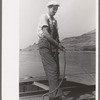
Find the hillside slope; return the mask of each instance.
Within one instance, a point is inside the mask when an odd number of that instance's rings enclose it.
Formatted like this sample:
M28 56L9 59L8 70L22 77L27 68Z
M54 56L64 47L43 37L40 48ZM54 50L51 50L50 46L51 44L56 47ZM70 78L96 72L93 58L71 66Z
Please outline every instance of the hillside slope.
M96 30L93 30L89 32L79 36L75 37L71 37L63 39L61 42L64 47L69 50L78 50L85 51L83 50L88 51L95 51L95 40Z

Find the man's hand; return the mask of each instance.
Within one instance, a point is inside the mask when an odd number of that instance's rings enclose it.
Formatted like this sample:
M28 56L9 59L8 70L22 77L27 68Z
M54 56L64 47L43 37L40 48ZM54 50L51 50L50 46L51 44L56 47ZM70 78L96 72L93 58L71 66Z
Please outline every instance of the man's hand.
M60 43L59 46L58 46L60 50L65 51L65 49Z

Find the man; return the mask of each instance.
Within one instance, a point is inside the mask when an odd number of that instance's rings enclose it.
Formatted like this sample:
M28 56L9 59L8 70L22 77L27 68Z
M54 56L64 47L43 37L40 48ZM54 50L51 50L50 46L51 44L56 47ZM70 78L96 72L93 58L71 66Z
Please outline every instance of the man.
M39 44L39 50L41 57L44 69L49 83L49 90L50 92L54 90L59 84L59 64L58 53L58 49L62 50L63 52L64 48L61 44L60 44L58 32L57 22L55 18L54 19L54 15L55 15L57 11L59 6L61 6L55 1L50 1L47 6L48 6L48 12L47 14L43 14L40 18L39 24L38 27L39 42L38 46ZM50 94L49 100L66 100L66 99L63 94L62 90L60 88L54 92Z

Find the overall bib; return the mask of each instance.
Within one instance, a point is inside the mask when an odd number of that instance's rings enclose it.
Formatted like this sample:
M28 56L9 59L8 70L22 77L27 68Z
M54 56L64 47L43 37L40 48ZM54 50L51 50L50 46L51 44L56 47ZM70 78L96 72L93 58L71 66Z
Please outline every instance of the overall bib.
M50 92L54 90L59 84L59 74L60 76L59 67L59 61L58 52L58 48L52 44L46 39L44 38L40 38L39 42L38 46L39 44L39 50L41 57L44 69L48 80L49 86L49 90ZM59 38L57 29L55 25L47 23L49 24L48 31L53 39L57 41L59 44ZM59 89L58 90L51 94L50 93L50 97L56 97L60 95L62 95L62 91L63 90Z

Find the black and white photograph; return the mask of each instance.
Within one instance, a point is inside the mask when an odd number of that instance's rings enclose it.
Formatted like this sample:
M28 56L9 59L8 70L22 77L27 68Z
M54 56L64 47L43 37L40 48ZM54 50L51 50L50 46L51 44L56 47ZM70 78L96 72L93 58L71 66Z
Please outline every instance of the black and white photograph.
M17 9L17 13L14 9L9 8L14 14L12 12L13 19L9 18L13 21L16 20L16 23L14 24L8 20L9 25L12 24L12 31L9 31L11 29L5 30L3 27L2 31L4 32L3 37L3 64L2 73L7 73L2 75L2 97L5 100L9 97L9 89L12 93L13 99L16 93L17 97L15 100L73 100L98 100L98 60L98 10L97 12L98 6L98 0L19 0L17 8L14 7L15 4L10 6ZM5 12L3 15L3 23L6 27L6 20L11 16L7 16L7 11L6 6L3 1L3 8ZM8 45L7 38L9 38L10 46ZM9 82L14 83L18 85L13 84L12 86ZM8 33L8 31L12 33L10 36ZM13 50L12 54L8 52ZM7 64L13 64L12 67L9 65ZM14 89L18 89L15 93ZM7 55L4 55L6 51ZM6 66L10 68L6 69ZM6 90L8 86L8 92ZM14 42L13 40L18 40ZM8 77L9 73L11 75ZM15 48L17 51L16 53Z
M95 82L96 72L96 36L96 1L94 0L52 0L20 0L20 34L20 38L19 69L19 94L20 100L95 100L95 88L96 80Z

